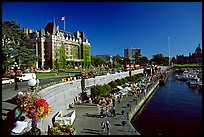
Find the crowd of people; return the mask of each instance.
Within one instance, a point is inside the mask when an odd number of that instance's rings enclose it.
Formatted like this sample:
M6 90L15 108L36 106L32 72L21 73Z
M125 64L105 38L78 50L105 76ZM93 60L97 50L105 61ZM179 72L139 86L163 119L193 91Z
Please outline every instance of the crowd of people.
M120 103L121 98L123 97L121 93L121 96L114 96L114 94L109 95L111 96L105 97L99 100L99 113L102 118L106 118L110 116L111 117L116 117L116 108L115 110L116 102L119 103ZM130 86L132 90L128 92L129 95L136 96L138 95L138 98L140 94L144 93L144 96L151 88L151 87L155 82L158 78L157 75L151 76L152 75L147 76L146 74L146 76L142 78L139 82L135 83ZM103 134L105 130L105 127L107 127L107 135L110 135L110 123L108 120L105 124L104 120L101 124L102 132ZM131 106L127 106L130 108L131 110ZM107 123L108 121L108 125Z

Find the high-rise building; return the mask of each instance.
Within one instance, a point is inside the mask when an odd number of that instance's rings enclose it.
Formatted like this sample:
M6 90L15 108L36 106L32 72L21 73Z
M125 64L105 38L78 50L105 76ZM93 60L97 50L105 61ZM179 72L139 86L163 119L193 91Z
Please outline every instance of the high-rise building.
M86 67L91 65L91 46L86 37L84 32L82 32L76 31L73 35L73 33L58 29L60 28L54 23L56 22L50 22L46 25L45 29L40 29L40 30L29 33L30 37L30 42L34 50L34 54L39 57L38 63L36 64L36 68L42 68L49 69L56 68L56 61L59 57L58 53L60 48L64 46L66 65L80 66L79 65ZM27 28L26 31L27 33Z
M137 59L141 56L141 49L139 48L135 48L129 47L126 49L124 49L124 57L126 57L130 59L130 63L133 64L134 64Z

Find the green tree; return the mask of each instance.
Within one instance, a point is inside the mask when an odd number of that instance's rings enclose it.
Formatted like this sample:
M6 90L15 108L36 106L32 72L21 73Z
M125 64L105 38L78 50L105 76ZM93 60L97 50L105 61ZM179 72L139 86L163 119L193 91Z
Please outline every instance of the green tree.
M106 60L101 56L94 56L96 57L92 56L92 65L97 67L103 65L101 64L105 65L106 64Z
M103 97L108 96L108 94L109 94L111 90L111 86L107 84L104 84L101 89L100 94L100 96L105 96Z
M171 60L171 61L174 65L176 62L176 58L174 56Z
M149 63L149 61L147 57L145 56L143 56L139 58L139 64L141 65L145 65Z
M115 55L117 56L113 56L112 59L113 63L113 67L119 67L121 62L122 57L119 55Z
M130 59L127 57L126 57L122 59L124 60L123 61L124 69L126 69L126 65L129 64L130 64Z
M116 88L118 85L119 84L115 81L112 81L107 84L110 85L112 89Z
M165 57L161 54L155 54L157 55L153 55L152 61L156 64L159 65L168 65L168 58Z
M35 64L38 58L35 56L34 56L32 48L31 49L29 42L28 44L29 38L27 34L25 34L22 30L18 30L20 29L20 25L18 23L17 25L15 21L4 21L6 22L2 22L2 68L6 74L6 70L12 65L14 60L18 62L20 66L24 66L29 67Z

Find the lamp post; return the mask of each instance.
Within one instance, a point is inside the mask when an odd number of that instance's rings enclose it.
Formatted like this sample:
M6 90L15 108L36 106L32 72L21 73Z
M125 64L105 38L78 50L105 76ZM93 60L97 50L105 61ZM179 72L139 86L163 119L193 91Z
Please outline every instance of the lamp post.
M17 74L17 70L20 69L18 64L16 63L18 62L14 62L12 69L14 70L15 74L15 90L19 90L17 82L18 81Z
M32 127L30 131L30 134L33 135L40 135L41 133L40 129L37 127L37 122L34 115L33 114L32 121L31 125ZM32 92L34 91L34 87L35 87L37 83L36 79L32 78L30 80L29 78L28 84L31 88Z
M170 37L168 37L168 48L169 60L169 68L170 66Z
M34 78L30 78L32 79L29 79L28 84L31 88L32 92L34 91L34 87L35 87L37 82L36 81Z

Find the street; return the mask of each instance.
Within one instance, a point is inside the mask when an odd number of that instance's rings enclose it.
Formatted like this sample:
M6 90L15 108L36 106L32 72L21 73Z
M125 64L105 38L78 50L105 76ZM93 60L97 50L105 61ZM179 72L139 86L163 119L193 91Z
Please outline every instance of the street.
M29 88L30 88L28 84L28 81L21 81L23 82L18 82L19 91L18 90L14 90L15 86L15 83L11 84L8 84L2 85L2 101L5 101L12 98L13 97L18 93L16 92L23 91L24 91ZM60 81L61 77L53 77L51 78L46 78L40 79L39 78L40 82L39 86L45 85L51 82L53 82Z

